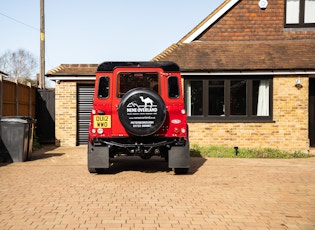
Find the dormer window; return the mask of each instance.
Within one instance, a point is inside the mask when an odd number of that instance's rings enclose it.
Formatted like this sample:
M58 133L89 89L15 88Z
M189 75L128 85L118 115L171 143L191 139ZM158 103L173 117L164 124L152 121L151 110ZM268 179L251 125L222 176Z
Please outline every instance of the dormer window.
M285 9L285 27L315 27L315 0L286 0Z

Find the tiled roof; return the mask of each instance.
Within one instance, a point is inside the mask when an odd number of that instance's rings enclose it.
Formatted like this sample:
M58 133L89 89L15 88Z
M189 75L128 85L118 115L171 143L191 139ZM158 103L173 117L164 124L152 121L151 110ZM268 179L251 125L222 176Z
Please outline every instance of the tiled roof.
M177 63L183 72L209 71L214 72L237 71L268 71L315 70L315 39L313 30L292 30L283 31L283 15L276 13L275 9L283 9L283 3L279 2L273 4L274 10L263 11L267 14L257 14L258 3L254 3L251 1L229 0L225 0L217 9L210 14L192 30L177 43L172 45L151 60L156 61L172 61ZM266 36L265 28L269 28L272 32L272 36ZM238 15L245 15L242 19L238 21ZM253 24L248 24L245 19L252 20ZM234 27L237 23L239 31L236 31ZM252 29L246 30L250 25Z
M48 71L46 75L55 75L53 76L60 75L81 76L90 75L95 75L98 64L61 64L60 66L54 69Z
M155 57L152 61L174 61L179 65L182 71L231 71L274 70L306 70L315 69L315 45L315 40L288 40L284 41L244 41L222 42L213 42L215 41L203 42L178 43L171 46L162 53Z

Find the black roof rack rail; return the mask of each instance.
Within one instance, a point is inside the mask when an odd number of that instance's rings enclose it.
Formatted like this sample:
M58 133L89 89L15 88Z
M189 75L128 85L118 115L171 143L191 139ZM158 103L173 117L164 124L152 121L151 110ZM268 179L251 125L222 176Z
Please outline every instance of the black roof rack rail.
M152 62L146 61L148 62L104 62L98 65L97 72L110 72L114 70L115 68L120 67L144 67L151 68L149 67L161 68L166 72L179 72L180 70L179 66L176 63L168 61L162 61Z

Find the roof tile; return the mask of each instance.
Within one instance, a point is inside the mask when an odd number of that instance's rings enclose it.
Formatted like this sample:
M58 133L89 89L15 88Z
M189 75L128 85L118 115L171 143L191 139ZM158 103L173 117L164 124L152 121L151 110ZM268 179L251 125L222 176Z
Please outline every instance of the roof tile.
M172 52L164 52L152 59L155 61L172 61L177 63L180 67L182 71L232 71L239 70L243 71L264 70L306 70L315 69L315 52L310 52L310 50L315 50L315 40L286 40L284 41L256 41L218 42L202 42L180 43L172 46Z
M48 75L65 75L76 76L95 75L96 70L98 66L98 64L62 64L54 69L48 71L47 74Z

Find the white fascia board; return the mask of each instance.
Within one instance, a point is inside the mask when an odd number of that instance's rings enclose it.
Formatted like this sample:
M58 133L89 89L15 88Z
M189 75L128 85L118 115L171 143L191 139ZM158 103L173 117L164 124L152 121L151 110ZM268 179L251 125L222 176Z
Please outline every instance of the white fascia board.
M258 75L315 75L315 71L262 71L244 72L241 71L237 72L181 72L181 75L184 76L239 76Z
M54 76L52 77L48 76L49 79L53 81L79 81L94 80L96 79L95 75L93 76Z
M191 42L197 37L201 34L214 23L223 15L230 9L238 2L241 0L232 0L228 3L212 17L207 21L198 29L191 35L186 39L182 42L185 43L189 43Z

